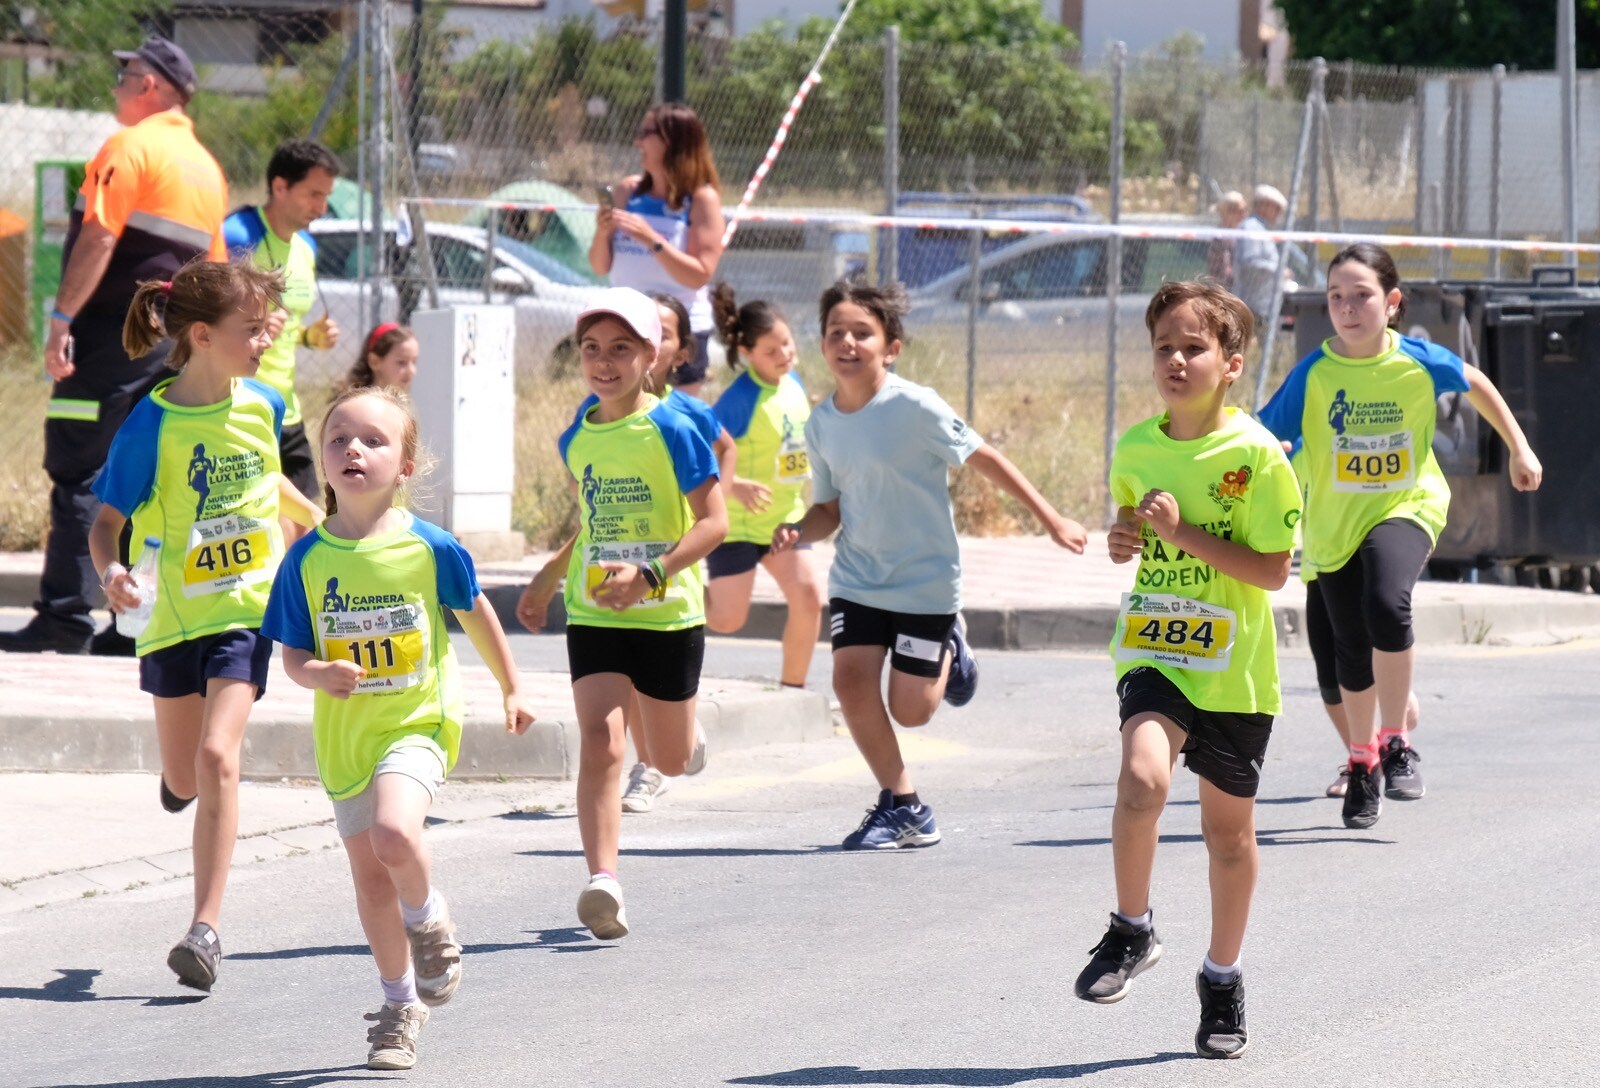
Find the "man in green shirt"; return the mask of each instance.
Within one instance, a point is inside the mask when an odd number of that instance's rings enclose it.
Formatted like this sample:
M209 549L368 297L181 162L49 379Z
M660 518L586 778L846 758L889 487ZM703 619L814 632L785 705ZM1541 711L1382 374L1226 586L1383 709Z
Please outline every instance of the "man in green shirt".
M339 337L338 327L328 312L309 326L304 322L316 296L316 246L305 228L324 213L341 165L330 149L313 140L291 139L277 146L267 166L268 197L264 205L240 207L224 221L224 235L231 256L250 255L259 267L281 271L285 280L282 308L268 320L275 339L261 359L257 378L279 392L286 404L281 443L282 472L304 494L315 499L321 493L312 452L306 436L294 380L297 348L302 345L322 351L334 347Z

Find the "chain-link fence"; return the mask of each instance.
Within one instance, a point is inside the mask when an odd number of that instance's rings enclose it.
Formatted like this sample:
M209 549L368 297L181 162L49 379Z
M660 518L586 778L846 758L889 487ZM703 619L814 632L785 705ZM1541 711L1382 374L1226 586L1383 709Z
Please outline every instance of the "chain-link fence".
M1216 221L1211 207L1223 193L1269 183L1295 196L1295 225L1313 230L1556 238L1560 224L1555 78L1547 74L1443 73L1290 64L1280 80L1251 65L1218 66L1182 36L1151 55L1083 64L1059 44L943 44L855 34L846 27L754 204L787 217L741 225L718 271L746 297L772 297L791 313L810 389L829 387L817 344L815 300L839 276L904 280L915 298L902 374L933 385L1021 463L1062 507L1094 518L1103 500L1103 454L1108 405L1124 424L1152 407L1142 306L1157 283L1207 272L1210 244L1181 230ZM38 423L48 391L36 360L37 316L47 311L73 179L65 166L86 160L116 125L110 113L111 48L129 48L149 29L173 36L195 60L202 86L190 108L201 138L227 170L235 205L263 198L265 161L280 139L315 134L338 153L346 167L327 219L315 223L321 302L346 333L340 350L302 353L301 384L310 417L373 323L425 305L498 300L518 307L518 525L538 544L555 539L571 514L552 442L583 393L567 339L584 292L599 280L587 265L596 189L638 170L634 133L657 94L658 27L645 21L560 19L532 5L427 4L414 25L410 3L238 0L228 6L172 0L36 0L30 21L0 12L0 124L9 136L0 153L0 549L35 544L41 525ZM814 25L797 33L769 26L735 38L700 32L689 41L687 96L706 124L730 208L757 167L827 33ZM1145 224L1163 235L1137 238L841 223L821 216L846 211L922 218ZM1407 277L1524 276L1543 256L1456 247L1397 250ZM963 496L964 528L1005 530L1017 522L985 493ZM1600 202L1589 185L1577 218L1585 238L1600 232ZM1600 142L1589 131L1580 147L1580 177L1600 177ZM1600 115L1600 76L1583 75L1578 100L1584 117Z

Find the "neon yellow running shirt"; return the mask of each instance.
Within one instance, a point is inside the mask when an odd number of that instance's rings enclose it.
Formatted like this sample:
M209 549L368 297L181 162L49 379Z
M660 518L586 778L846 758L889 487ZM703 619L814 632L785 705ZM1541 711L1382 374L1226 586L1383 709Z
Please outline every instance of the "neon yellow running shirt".
M459 670L445 624L444 609L471 611L480 591L471 557L449 532L408 514L405 525L387 536L355 541L337 537L321 527L292 546L276 579L261 632L266 638L313 654L319 660L354 660L367 674L347 700L316 690L313 720L317 765L324 790L337 801L365 790L379 761L393 746L436 746L447 755L446 772L458 758L465 705Z
M767 384L748 367L719 398L712 410L736 442L740 475L771 488L771 502L765 511L753 511L731 498L728 503L730 529L726 541L771 545L775 530L783 524L799 521L806 511L805 493L812 474L805 439L805 425L811 414L811 404L800 380L791 372L776 385Z
M1156 667L1198 708L1221 712L1278 714L1281 706L1274 623L1268 591L1222 574L1198 558L1158 538L1147 524L1143 526L1144 547L1131 593L1125 594L1110 648L1118 677L1139 666ZM1110 477L1112 497L1121 506L1134 507L1152 488L1168 492L1177 500L1181 519L1211 535L1238 542L1262 554L1291 551L1301 512L1299 485L1280 445L1262 426L1241 410L1229 408L1223 428L1188 442L1171 439L1162 428L1168 416L1151 417L1129 429L1115 448Z
M146 537L161 539L158 594L150 623L136 641L140 656L177 643L232 629L259 627L284 546L279 521L280 437L285 406L276 391L254 379L235 379L229 399L197 408L173 404L164 395L176 377L163 382L133 408L114 439L105 466L93 485L96 497L132 520L133 562L137 563Z

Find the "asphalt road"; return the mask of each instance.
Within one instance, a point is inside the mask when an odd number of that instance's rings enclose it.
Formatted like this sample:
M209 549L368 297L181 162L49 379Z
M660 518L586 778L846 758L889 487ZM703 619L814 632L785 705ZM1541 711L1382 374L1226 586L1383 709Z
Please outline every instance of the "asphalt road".
M1600 996L1600 812L1593 779L1600 752L1594 700L1600 643L1538 649L1464 647L1423 653L1419 677L1426 800L1390 804L1372 830L1347 832L1323 791L1340 756L1302 653L1285 654L1286 712L1275 729L1258 817L1263 869L1245 955L1252 1048L1238 1063L1194 1059L1194 972L1206 947L1208 904L1193 777L1180 769L1164 826L1153 903L1167 955L1122 1004L1100 1008L1073 999L1070 986L1112 909L1109 824L1118 759L1109 666L1099 655L987 654L975 703L905 737L922 796L935 807L946 841L932 850L845 856L835 846L873 800L873 786L848 739L717 755L703 777L676 785L655 813L625 820L622 871L634 934L606 945L578 929L573 907L584 873L570 807L482 819L431 830L438 885L450 896L466 948L464 986L424 1029L418 1068L403 1075L365 1072L365 1023L380 997L338 850L237 867L221 931L227 955L215 994L203 1000L178 988L163 963L188 918L185 880L0 918L0 1085L274 1088L396 1081L420 1086L999 1085L1594 1085ZM754 676L771 670L774 645L716 641L707 672ZM514 641L524 666L560 666L560 640L519 635Z

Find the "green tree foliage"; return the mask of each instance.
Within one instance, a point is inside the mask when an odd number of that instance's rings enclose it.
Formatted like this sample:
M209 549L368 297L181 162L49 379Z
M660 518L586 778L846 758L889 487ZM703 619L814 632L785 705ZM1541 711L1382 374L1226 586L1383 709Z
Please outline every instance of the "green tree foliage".
M29 100L34 104L76 109L111 109L111 94L118 68L111 51L134 49L149 34L150 19L170 9L170 0L32 0L37 27L52 46L74 53L73 63L60 65L53 76L33 81L29 90ZM7 13L2 18L20 28L20 5L6 5ZM0 26L0 33L13 29L9 26Z
M1279 0L1297 56L1398 66L1483 68L1498 63L1525 69L1550 69L1555 62L1556 0L1341 0ZM1577 0L1577 63L1580 68L1600 68L1600 0Z

